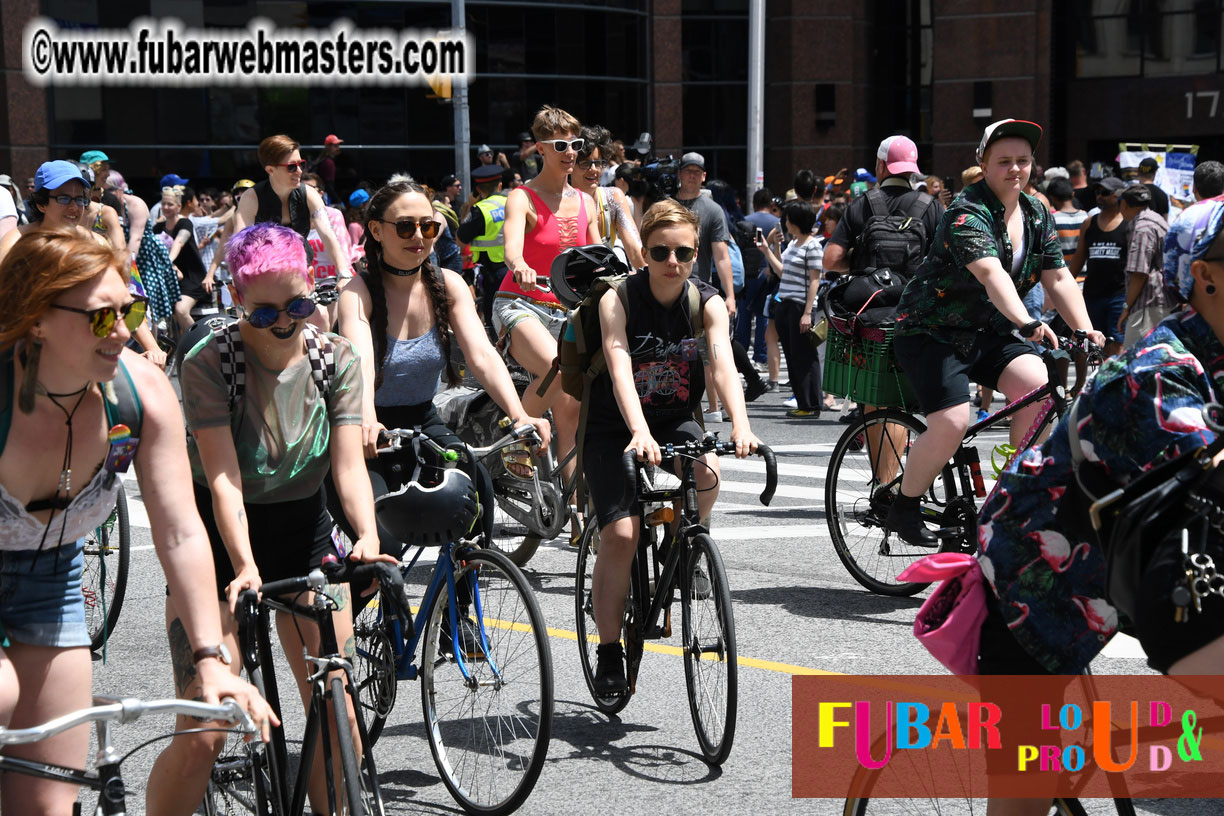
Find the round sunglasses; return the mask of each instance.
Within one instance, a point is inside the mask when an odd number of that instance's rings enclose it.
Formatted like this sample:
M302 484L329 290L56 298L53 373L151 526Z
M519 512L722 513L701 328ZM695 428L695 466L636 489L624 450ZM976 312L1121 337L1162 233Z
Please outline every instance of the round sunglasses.
M121 316L128 331L135 331L144 320L147 308L147 298L136 298L117 310L113 307L108 306L90 310L54 303L50 304L51 308L82 314L88 318L92 333L99 338L106 338L113 329L117 321Z
M302 320L311 316L316 310L316 302L312 296L303 296L294 299L285 307L280 309L270 306L261 306L248 313L246 317L251 326L257 329L265 329L274 325L282 312L287 313L292 320Z
M418 229L424 239L433 239L439 232L439 223L431 219L416 219L408 218L393 222L382 219L376 219L385 224L393 225L397 236L402 239L411 239Z
M680 263L687 263L693 260L696 252L696 248L689 246L678 246L673 248L663 245L657 245L649 248L648 253L650 258L658 263L666 262L671 254L675 254L676 260Z

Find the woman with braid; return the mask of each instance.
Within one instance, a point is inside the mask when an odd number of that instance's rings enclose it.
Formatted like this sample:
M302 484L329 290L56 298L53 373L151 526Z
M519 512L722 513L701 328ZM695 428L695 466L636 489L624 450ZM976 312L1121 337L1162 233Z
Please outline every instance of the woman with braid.
M443 447L461 443L442 421L431 402L444 373L449 385L458 382L457 370L451 362L451 330L476 378L517 426L532 424L547 447L550 431L547 421L526 415L506 367L487 338L470 291L459 274L432 266L427 260L442 225L423 187L405 180L385 185L368 201L365 240L367 269L346 287L340 299L340 332L357 346L365 383L363 411L363 440L375 496L395 490L412 475L412 468L393 472L391 462L375 460L379 433L386 428L419 427ZM495 502L489 475L475 462L465 465L478 488L482 507L491 508ZM484 512L481 521L487 538L492 534L492 512ZM383 551L399 556L400 547L383 537Z

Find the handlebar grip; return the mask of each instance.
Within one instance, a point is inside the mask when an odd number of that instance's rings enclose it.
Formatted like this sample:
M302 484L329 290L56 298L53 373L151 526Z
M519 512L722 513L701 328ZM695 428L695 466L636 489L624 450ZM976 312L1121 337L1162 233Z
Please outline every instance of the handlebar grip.
M324 563L321 568L330 583L339 583L370 584L377 581L385 599L394 607L402 621L411 621L412 617L409 600L402 575L396 565L385 562L363 563L345 559Z
M761 503L768 507L776 491L778 477L776 457L771 448L765 445L758 445L757 452L766 462L766 486L760 497Z
M622 461L622 465L623 481L625 493L622 495L631 500L636 496L637 488L637 455L635 451L632 450L623 452Z
M299 576L265 583L260 588L260 593L271 595L291 595L301 593L310 590L310 581L309 576Z

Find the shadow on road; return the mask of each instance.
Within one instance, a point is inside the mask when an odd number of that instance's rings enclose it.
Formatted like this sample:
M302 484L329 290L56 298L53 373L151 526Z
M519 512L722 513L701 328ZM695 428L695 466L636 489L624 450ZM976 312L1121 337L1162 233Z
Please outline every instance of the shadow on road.
M771 605L780 607L789 613L811 618L845 621L859 621L908 627L912 626L912 620L890 620L884 617L900 610L917 610L924 599L876 595L863 590L847 588L822 588L818 590L808 586L791 585L764 587L731 591L734 602L758 605Z

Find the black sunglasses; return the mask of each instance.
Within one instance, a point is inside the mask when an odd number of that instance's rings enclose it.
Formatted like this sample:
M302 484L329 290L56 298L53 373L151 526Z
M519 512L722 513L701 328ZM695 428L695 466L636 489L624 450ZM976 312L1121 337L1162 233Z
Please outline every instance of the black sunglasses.
M409 239L419 230L424 239L433 239L438 233L439 223L431 219L415 219L409 218L393 222L382 219L376 219L382 223L393 225L398 237L402 239Z
M607 160L599 159L586 159L577 161L578 167L583 170L587 170L593 168L598 169L602 169L606 168L609 162Z
M678 246L673 248L663 245L658 245L649 248L648 253L651 259L657 262L666 262L671 254L675 254L676 260L680 263L688 263L694 259L696 252L696 248L689 246Z
M131 331L135 331L144 320L147 308L147 298L136 298L117 310L113 307L108 306L90 310L54 303L50 304L51 308L77 313L88 317L92 333L99 338L104 338L108 336L114 327L118 319L122 316L125 326Z
M281 312L287 313L292 320L302 320L311 316L316 311L316 302L312 296L304 296L293 299L285 308L280 309L270 306L262 306L253 310L248 314L247 319L251 326L257 329L264 329L273 326L277 321Z

